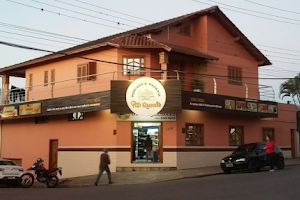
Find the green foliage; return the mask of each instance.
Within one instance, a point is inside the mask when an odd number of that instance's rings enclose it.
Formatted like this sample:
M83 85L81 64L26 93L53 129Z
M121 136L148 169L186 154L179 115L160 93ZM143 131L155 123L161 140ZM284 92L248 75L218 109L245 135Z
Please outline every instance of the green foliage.
M291 97L295 105L299 105L300 103L300 72L298 75L293 78L290 79L286 81L280 85L280 96L282 99L286 97Z

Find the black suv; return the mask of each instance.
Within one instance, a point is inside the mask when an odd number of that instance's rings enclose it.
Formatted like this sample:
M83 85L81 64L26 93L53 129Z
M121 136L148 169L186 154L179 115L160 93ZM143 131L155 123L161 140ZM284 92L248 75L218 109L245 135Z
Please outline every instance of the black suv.
M252 143L239 146L232 154L222 159L222 160L220 165L225 174L226 173L230 173L234 170L248 170L251 172L259 171L262 167L269 166L269 164L266 158L266 152L264 148L267 144L264 142L260 142L258 143ZM274 161L275 167L276 165L278 169L283 169L285 166L284 157L282 151L279 147L275 145L275 155L274 159L276 160Z

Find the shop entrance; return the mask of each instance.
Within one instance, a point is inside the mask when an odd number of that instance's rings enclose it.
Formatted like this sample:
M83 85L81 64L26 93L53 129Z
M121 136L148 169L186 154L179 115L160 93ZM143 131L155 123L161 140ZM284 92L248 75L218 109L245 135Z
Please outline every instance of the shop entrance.
M132 162L135 163L158 162L162 162L162 150L161 129L161 123L146 123L142 122L144 123L133 123L132 140Z

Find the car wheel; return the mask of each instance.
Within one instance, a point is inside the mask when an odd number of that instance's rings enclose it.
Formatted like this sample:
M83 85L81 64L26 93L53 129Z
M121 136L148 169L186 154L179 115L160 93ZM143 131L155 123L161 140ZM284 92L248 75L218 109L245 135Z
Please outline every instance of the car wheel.
M225 170L224 168L223 172L226 174L230 174L231 172L231 170Z
M258 168L256 162L253 160L251 160L248 165L248 171L252 173L256 171L257 171Z
M283 158L279 158L277 165L277 168L280 169L284 169L285 165L284 159Z

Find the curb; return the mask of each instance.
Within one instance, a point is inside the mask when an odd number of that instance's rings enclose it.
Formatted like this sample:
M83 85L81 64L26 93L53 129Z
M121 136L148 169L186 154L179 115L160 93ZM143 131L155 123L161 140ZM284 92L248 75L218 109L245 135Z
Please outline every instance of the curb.
M218 173L205 174L193 176L188 176L184 177L176 178L165 180L161 180L153 181L145 183L137 183L121 184L112 184L112 186L123 185L134 185L139 184L156 183L167 182L172 181L185 179L194 178L200 178L212 176L223 174L222 172L216 172ZM67 188L84 187L91 187L94 185L92 184L86 184L70 185L66 185L62 184L64 185L58 185L58 188Z

